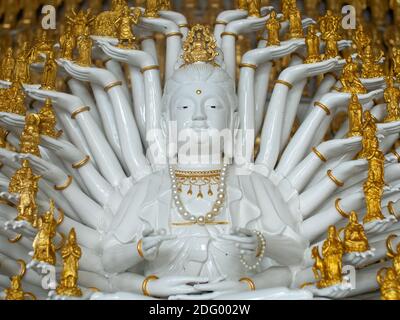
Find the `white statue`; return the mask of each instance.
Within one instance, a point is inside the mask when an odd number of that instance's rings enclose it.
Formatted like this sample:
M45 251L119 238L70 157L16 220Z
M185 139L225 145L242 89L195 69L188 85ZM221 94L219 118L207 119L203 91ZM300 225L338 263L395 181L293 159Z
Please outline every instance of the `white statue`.
M189 31L184 15L171 11L160 11L160 18L142 18L137 27L138 37L143 37L140 50L118 48L116 39L94 36L93 58L105 61L105 67L81 66L65 59L57 59L61 75L68 78L70 93L40 89L34 85L24 85L25 92L32 99L43 102L50 97L58 118L58 125L66 134L57 139L42 135L40 147L42 157L0 148L2 198L15 204L19 196L7 192L8 182L22 159L28 159L34 172L41 177L37 199L39 211L43 213L50 198L66 214L57 231L65 235L74 227L82 253L79 263L78 285L83 289L81 299L309 299L315 297L340 298L360 295L379 289L374 276L382 264L361 268L368 264L380 261L385 254L385 233L398 233L396 213L400 208L396 155L385 155L388 162L382 206L386 218L364 226L372 249L366 253L352 253L344 257L345 263L359 267L355 290L348 282L325 288L315 286L312 247L323 248L322 238L329 226L345 226L347 211L363 211L365 204L362 186L368 166L366 159L353 160L362 147L361 137L345 138L346 121L335 139L324 141L324 136L336 112L347 107L351 94L332 91L336 76L346 63L338 58L305 65L300 57L305 54L305 39L282 41L279 46L265 47L265 39L242 56L237 86L235 82L236 62L236 35L263 30L271 8L262 8L260 18L248 18L245 10L230 10L219 14L214 32L198 24ZM17 254L28 258L35 231L29 224L14 221L16 210L4 201L0 205L0 271L1 275L10 272L2 265L17 266ZM369 92L358 96L360 103L379 119L384 119L384 108L372 106L372 101L383 96L381 79L362 79ZM395 144L400 130L400 122L377 124L378 137L385 154ZM0 126L10 131L7 142L14 142L24 128L25 117L0 111ZM293 54L289 66L280 73L268 102L266 92L273 61ZM155 31L166 34L165 83L161 80L155 41L150 37ZM307 79L326 74L307 109L301 107L300 102ZM27 270L31 292L43 300L49 293L42 286L42 277L34 267ZM258 134L261 140L258 156L254 159L254 140ZM289 137L296 117L301 120L295 135ZM50 291L49 299L68 299ZM127 64L129 77L125 77L121 64ZM280 33L285 33L289 26L283 21ZM351 44L341 40L339 51ZM62 261L57 261L56 269L59 276ZM305 18L303 28L314 21ZM222 133L223 144L217 136Z

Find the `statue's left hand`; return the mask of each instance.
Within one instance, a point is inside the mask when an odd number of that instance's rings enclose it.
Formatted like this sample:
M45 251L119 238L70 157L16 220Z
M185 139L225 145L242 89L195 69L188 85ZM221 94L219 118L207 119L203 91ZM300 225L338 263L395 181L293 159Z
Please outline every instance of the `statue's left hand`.
M235 228L228 234L223 234L219 235L219 238L226 241L234 242L237 248L240 250L241 254L255 256L258 248L258 240L256 235L250 230L243 228Z

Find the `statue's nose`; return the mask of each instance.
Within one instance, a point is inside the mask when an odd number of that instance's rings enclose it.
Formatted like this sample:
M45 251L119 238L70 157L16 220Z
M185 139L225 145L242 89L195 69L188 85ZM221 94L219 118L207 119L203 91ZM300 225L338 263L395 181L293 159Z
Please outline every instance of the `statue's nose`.
M206 115L201 107L197 108L196 109L196 110L192 117L192 120L195 121L202 121L207 120L207 116Z

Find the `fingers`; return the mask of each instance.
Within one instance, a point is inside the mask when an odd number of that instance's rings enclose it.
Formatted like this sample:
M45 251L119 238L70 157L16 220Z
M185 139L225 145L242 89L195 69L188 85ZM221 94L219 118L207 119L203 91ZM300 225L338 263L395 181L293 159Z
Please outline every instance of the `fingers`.
M206 277L181 277L173 280L174 283L178 285L180 284L195 283L204 283L209 281L210 280Z
M154 232L154 229L149 227L147 227L143 230L142 235L143 237L147 237L148 236Z
M177 295L171 296L170 295L169 300L211 300L217 297L220 293L213 292L213 293L200 294L184 295Z
M167 236L162 236L146 237L143 241L143 249L147 250L160 244L164 241L175 239L177 237L174 235L165 235Z
M240 243L248 244L253 243L255 242L255 238L253 237L234 236L232 235L219 235L219 238L226 240L232 241Z

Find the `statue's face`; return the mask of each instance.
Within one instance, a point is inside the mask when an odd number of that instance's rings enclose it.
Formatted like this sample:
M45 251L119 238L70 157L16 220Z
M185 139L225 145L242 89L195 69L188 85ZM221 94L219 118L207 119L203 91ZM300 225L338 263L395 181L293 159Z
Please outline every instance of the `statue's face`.
M169 106L170 120L176 123L176 127L178 136L187 134L185 132L191 132L196 135L198 143L202 144L207 143L212 143L211 138L216 135L217 130L220 133L231 127L231 107L225 94L221 88L214 84L209 84L202 82L197 82L184 85L171 96L171 102Z

